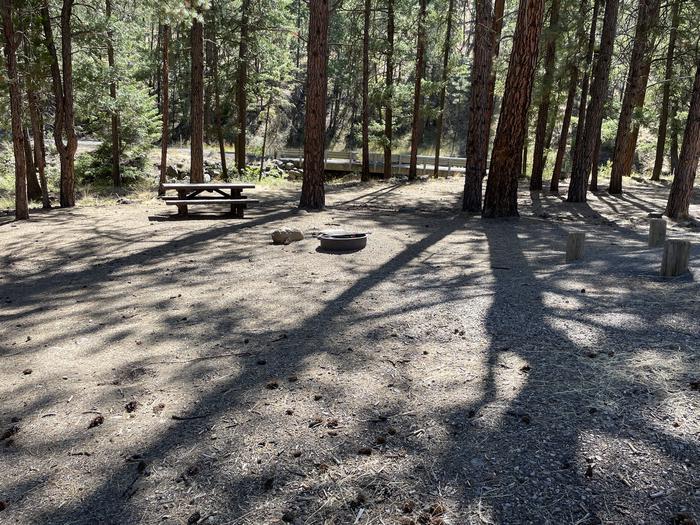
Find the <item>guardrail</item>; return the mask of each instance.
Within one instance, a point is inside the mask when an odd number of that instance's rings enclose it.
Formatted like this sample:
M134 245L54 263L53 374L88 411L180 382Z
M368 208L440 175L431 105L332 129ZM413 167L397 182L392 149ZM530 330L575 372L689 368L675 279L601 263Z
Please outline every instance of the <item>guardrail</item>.
M362 164L362 153L355 151L326 151L324 157L326 171L360 171ZM456 157L439 157L439 174L449 176L452 172L465 173L466 158ZM285 162L290 162L299 167L303 166L303 149L288 148L275 152L274 157ZM391 160L392 170L395 174L408 174L410 163L410 154L392 154ZM434 173L435 156L419 155L417 159L417 169L419 174L430 174ZM384 153L371 153L369 154L370 172L375 173L384 173Z

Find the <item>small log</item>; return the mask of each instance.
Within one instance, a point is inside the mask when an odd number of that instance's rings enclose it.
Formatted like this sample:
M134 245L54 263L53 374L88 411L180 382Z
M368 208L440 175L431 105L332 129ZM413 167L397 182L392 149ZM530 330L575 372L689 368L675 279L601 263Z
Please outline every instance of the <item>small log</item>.
M649 236L648 243L649 247L655 247L663 245L666 237L667 224L665 220L661 218L654 218L649 221L650 230L649 228Z
M689 267L690 249L691 245L690 241L678 240L666 240L665 245L661 268L661 275L665 277L673 277L683 275L689 271Z
M585 245L585 232L570 232L568 236L566 250L566 262L572 262L583 258Z

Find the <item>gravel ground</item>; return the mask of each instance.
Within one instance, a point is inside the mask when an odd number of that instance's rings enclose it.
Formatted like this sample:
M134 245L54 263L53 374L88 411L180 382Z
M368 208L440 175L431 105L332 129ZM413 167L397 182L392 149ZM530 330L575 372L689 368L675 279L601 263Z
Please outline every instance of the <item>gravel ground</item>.
M0 459L0 522L50 524L110 523L301 524L696 524L700 517L700 272L673 280L657 277L662 250L646 248L647 213L662 210L667 186L633 182L622 198L599 194L583 205L566 205L559 196L522 194L520 220L484 220L457 214L460 179L411 184L338 185L330 189L328 210L314 214L294 209L299 188L256 191L264 204L241 221L211 214L180 221L160 202L37 213L29 223L0 223L0 357ZM338 227L372 232L367 249L339 256L320 252L312 233ZM566 266L562 250L569 229L588 232L586 259ZM691 265L700 269L700 229L692 224L672 224L668 236L694 240ZM308 239L288 246L271 246L268 233L282 225L302 228Z

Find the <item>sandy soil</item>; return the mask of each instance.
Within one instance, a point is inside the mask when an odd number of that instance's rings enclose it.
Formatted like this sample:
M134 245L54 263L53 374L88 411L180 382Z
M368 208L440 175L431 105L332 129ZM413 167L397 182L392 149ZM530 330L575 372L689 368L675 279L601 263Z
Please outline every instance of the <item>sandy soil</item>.
M485 221L457 213L460 179L413 184L348 185L331 188L326 212L311 213L296 211L297 188L256 191L264 204L241 221L211 214L187 220L173 218L174 210L158 202L34 214L31 222L0 224L0 438L0 521L4 523L408 524L695 523L700 517L700 229L691 225L669 225L669 236L692 239L695 274L670 280L657 277L662 250L646 248L647 213L662 210L666 187L632 182L624 197L592 196L588 204L572 206L553 195L522 196L520 220ZM337 256L319 252L313 232L336 227L371 231L367 249ZM562 263L566 233L573 228L588 232L586 259L570 265ZM301 227L308 239L288 246L271 246L268 233L282 225Z

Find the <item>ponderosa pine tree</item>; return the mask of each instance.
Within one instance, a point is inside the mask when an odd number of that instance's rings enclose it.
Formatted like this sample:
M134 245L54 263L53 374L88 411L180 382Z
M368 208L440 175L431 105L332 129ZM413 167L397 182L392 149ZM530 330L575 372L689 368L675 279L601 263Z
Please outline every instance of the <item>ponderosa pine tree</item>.
M662 99L658 132L655 162L651 179L656 181L660 180L662 170L665 156L666 139L668 127L670 99L671 85L673 74L674 57L678 28L680 21L680 10L681 0L672 0L670 8L671 10L671 24L665 66L664 82L662 90Z
M25 154L25 139L22 127L22 100L17 63L17 50L19 46L21 35L16 32L13 19L15 6L13 0L1 0L0 7L0 14L3 26L5 63L9 87L12 137L15 166L15 220L25 220L29 218L27 187L27 168Z
M411 134L410 159L408 178L411 180L417 179L417 158L420 134L420 129L422 122L421 114L422 98L422 81L425 69L425 28L426 20L427 0L419 0L419 9L417 29L416 63L415 72Z
M394 0L387 0L387 48L385 88L385 108L384 137L384 170L383 175L384 179L389 179L392 174L392 150L393 130L394 68L394 47L395 23Z
M554 193L559 191L559 183L564 162L570 125L577 91L578 83L579 71L575 64L569 66L570 73L568 93L557 150L555 162L550 183L550 192Z
M612 168L609 189L610 194L622 194L622 188L623 176L630 176L640 125L639 120L634 118L634 112L643 107L652 59L650 36L658 20L660 0L639 0L637 22L627 81L618 122L617 132L612 162Z
M243 172L246 166L246 155L247 109L247 102L248 60L250 0L243 0L241 7L240 36L236 89L236 110L237 118L236 141L235 155L236 161L236 167L239 172Z
M363 17L363 40L362 63L362 160L361 181L366 182L370 180L369 151L369 127L370 123L369 104L369 70L370 66L369 61L370 29L371 0L364 0Z
M567 198L567 202L586 202L589 177L594 158L595 145L600 133L603 116L603 111L609 83L609 77L615 38L619 4L619 0L607 0L606 2L599 54L594 70L594 78L590 92L590 101L586 109L585 122L581 137L577 137L577 142L574 153L571 179Z
M573 138L571 155L573 172L573 165L581 156L581 150L584 146L583 135L585 130L586 116L590 83L592 73L593 60L596 38L597 25L600 5L601 0L594 0L589 36L585 57L582 70L583 74L581 85L578 112L578 119Z
M190 114L191 118L191 161L190 182L195 183L204 182L203 150L204 138L204 50L203 24L200 18L201 14L198 10L192 20L191 33L191 106Z
M328 51L328 31L330 14L328 0L310 0L309 5L310 13L309 17L307 73L307 91L305 121L304 148L304 170L300 204L300 208L315 209L322 209L325 205L324 176L324 159L326 112L326 104L328 80L327 73Z
M27 105L30 117L33 139L33 147L35 164L38 174L42 197L42 207L49 210L51 207L46 176L46 156L44 138L44 127L43 118L38 106L37 96L30 82L28 82L27 89Z
M163 187L167 180L167 162L169 139L169 117L170 107L169 98L170 94L169 89L169 48L171 29L169 24L162 24L161 29L161 99L162 121L161 148L161 157L159 187L159 195L164 195L165 191Z
M674 176L666 209L666 215L673 219L680 220L689 217L689 208L696 174L700 157L700 57L697 66L686 127L677 167Z
M117 107L117 73L115 67L114 44L114 32L111 26L112 22L112 0L105 0L105 12L108 26L106 43L107 49L108 64L110 71L109 93L114 105L111 111L111 142L112 164L111 168L113 187L121 187L120 153L121 149L119 113Z
M45 39L45 44L48 52L51 70L53 92L55 101L54 140L60 158L60 207L73 207L75 203L75 155L78 143L75 128L75 121L73 79L72 15L74 0L63 0L60 18L61 36L61 58L62 68L59 67L58 56L53 35L48 0L44 0L40 12Z
M476 0L476 13L474 45L468 131L466 154L465 184L462 207L464 211L475 213L481 211L482 205L482 181L486 175L490 121L491 72L494 54L494 43L492 35L492 9L490 0Z
M550 19L549 28L546 37L544 64L544 74L542 79L541 94L538 111L535 142L533 154L533 165L530 182L530 191L538 191L542 189L543 174L546 162L545 145L547 134L547 126L550 115L549 111L553 85L556 60L556 42L559 32L559 13L561 0L552 0L550 11Z
M440 158L444 118L446 95L449 71L449 62L452 43L452 22L455 0L448 0L448 10L446 16L446 30L443 51L442 73L438 107L438 114L436 128L435 158L434 165L434 178L439 175Z
M521 173L523 148L527 126L527 118L537 61L539 42L543 24L544 0L521 0L516 25L499 121L493 147L482 216L487 218L518 216L517 201L518 179Z

